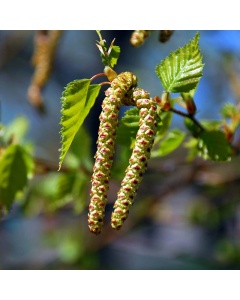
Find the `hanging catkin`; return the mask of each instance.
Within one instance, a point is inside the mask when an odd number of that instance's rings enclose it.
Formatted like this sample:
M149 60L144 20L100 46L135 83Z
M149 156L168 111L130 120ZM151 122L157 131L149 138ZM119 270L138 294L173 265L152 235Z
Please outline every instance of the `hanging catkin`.
M109 186L110 172L113 160L114 148L116 136L116 132L118 123L118 116L121 102L129 90L136 86L137 82L136 76L129 72L125 72L118 75L111 83L111 87L106 90L105 94L106 96L102 104L102 111L99 117L100 121L97 144L97 150L95 156L95 164L93 169L93 173L91 181L92 182L92 186L90 194L91 198L89 206L88 221L89 228L92 233L99 234L101 230L105 213L105 209L107 197L107 193Z
M41 93L44 86L48 80L50 76L52 70L53 62L57 46L60 38L63 32L62 30L39 30L35 32L34 43L34 52L32 58L32 63L35 67L33 77L32 75L31 83L28 89L28 98L30 102L35 106L41 110L43 107L43 103Z
M121 183L121 187L118 193L118 197L114 205L114 210L112 214L111 220L111 224L112 228L119 230L122 226L128 215L129 211L129 207L133 204L139 185L142 181L142 177L147 167L147 162L150 157L151 147L152 149L157 128L157 111L156 102L150 98L150 94L142 89L137 88L133 93L133 98L129 104L131 104L134 100L136 105L139 109L140 120L139 121L139 129L136 136L136 139L133 151L129 161L129 166L127 167L125 176ZM126 105L126 101L130 101L125 98L124 102Z

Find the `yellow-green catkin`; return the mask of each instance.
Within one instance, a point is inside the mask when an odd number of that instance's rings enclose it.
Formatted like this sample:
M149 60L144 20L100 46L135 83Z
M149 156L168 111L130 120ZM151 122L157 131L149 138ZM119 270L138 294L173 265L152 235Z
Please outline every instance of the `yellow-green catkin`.
M129 161L129 164L125 172L126 172L124 179L122 181L120 190L119 190L117 199L114 205L114 210L111 217L111 224L112 228L118 230L122 227L123 223L127 218L129 213L129 208L133 203L139 186L142 180L142 177L147 168L147 161L149 160L151 151L156 133L157 129L157 108L156 103L151 97L150 99L150 94L142 89L137 88L133 93L133 97L129 103L135 102L135 104L139 109L139 114L140 118L139 123L139 129L136 136L136 139L132 154ZM126 102L126 98L124 101Z
M143 44L150 34L152 30L135 30L132 34L130 40L131 45L135 47L138 47Z
M31 80L31 83L28 89L28 98L31 104L32 104L38 108L41 108L43 104L42 99L41 93L44 86L48 80L50 76L56 51L60 37L62 36L63 30L39 30L35 32L34 43L34 52L32 58L32 63L34 66L34 73Z
M102 111L99 117L100 121L97 144L97 150L95 156L95 162L93 170L93 174L91 179L92 185L90 195L91 197L89 206L88 221L88 225L91 232L98 235L101 231L105 214L105 209L107 198L107 192L109 188L109 183L111 168L113 160L114 149L116 136L116 132L118 124L118 118L121 102L125 96L137 83L137 77L130 72L125 72L118 75L111 83L111 87L106 90L105 94L106 96L102 104Z

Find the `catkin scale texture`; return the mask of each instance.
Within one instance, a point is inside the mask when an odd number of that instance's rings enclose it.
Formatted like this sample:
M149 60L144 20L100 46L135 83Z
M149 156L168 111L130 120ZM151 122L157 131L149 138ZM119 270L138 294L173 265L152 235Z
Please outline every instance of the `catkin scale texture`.
M122 181L120 190L119 190L117 199L114 205L114 210L111 217L111 224L112 228L119 230L122 226L124 221L126 220L129 213L129 208L133 203L137 193L138 188L142 180L143 175L147 168L147 162L150 157L150 155L157 129L157 110L156 103L150 97L149 93L141 89L137 88L133 93L132 98L130 104L134 100L136 105L139 109L139 114L140 118L139 123L139 128L136 137L136 139L132 154L129 160L129 164L125 172L125 176ZM124 102L126 103L127 99L125 97Z
M98 235L101 231L105 214L105 209L107 198L107 193L109 186L110 173L113 160L114 149L116 136L116 132L118 124L118 116L121 103L128 91L137 85L137 77L129 72L125 72L118 75L111 83L111 87L106 90L104 99L102 105L102 111L99 117L100 121L97 144L97 150L95 156L95 163L93 169L93 174L91 179L92 185L90 194L91 198L90 200L88 218L88 225L91 232Z

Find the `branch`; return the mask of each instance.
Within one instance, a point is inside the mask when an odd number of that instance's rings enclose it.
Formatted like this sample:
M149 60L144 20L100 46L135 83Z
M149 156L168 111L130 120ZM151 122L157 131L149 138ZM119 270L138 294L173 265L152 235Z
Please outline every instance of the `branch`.
M205 131L205 129L202 125L194 116L194 115L187 113L181 111L171 107L169 110L172 111L172 112L182 116L190 119L199 127L201 131Z

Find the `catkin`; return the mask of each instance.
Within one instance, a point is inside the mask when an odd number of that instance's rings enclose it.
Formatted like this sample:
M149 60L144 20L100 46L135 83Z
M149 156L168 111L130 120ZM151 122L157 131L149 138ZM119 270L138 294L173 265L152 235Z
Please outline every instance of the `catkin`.
M172 30L160 30L159 37L159 41L162 43L164 43L168 41L172 35L174 31Z
M120 105L126 94L129 90L136 86L137 82L136 76L129 72L125 72L118 75L111 83L111 87L106 90L105 94L106 96L102 104L102 111L99 117L100 121L97 144L97 150L95 156L95 163L91 180L92 184L90 195L91 197L89 206L88 221L88 225L91 232L95 234L99 234L103 225L103 221L105 214L105 209L107 197L107 193L109 186L110 172L113 160L114 150Z
M131 45L135 47L138 47L144 43L147 38L150 34L151 30L135 30L132 34L130 40Z
M48 80L50 76L52 68L54 58L57 46L60 38L63 32L62 30L40 30L35 32L34 47L34 51L32 59L32 63L35 68L34 73L31 80L31 83L28 89L28 96L30 103L39 108L41 108L43 104L42 99L41 93L44 86Z
M123 223L127 218L129 211L129 207L133 204L139 185L142 181L142 177L147 167L147 162L150 157L150 153L153 145L157 127L157 111L156 102L150 98L150 94L142 89L137 88L133 93L133 99L130 100L124 99L124 103L128 102L130 105L134 100L136 105L139 109L140 118L139 123L139 129L137 133L134 148L131 156L129 162L124 179L122 180L121 187L118 193L118 197L114 205L114 210L111 217L111 227L118 230L122 227Z

